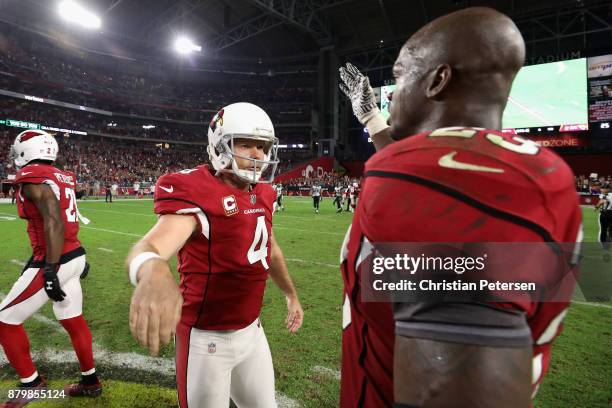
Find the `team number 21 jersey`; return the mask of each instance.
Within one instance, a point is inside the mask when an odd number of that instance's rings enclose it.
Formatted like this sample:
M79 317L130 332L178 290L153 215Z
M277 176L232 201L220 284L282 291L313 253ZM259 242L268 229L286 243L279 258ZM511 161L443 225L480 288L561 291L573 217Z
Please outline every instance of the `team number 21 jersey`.
M226 184L212 173L206 165L166 175L158 180L155 190L154 210L157 215L178 214L196 217L198 228L178 253L178 270L180 274L180 287L184 298L182 323L199 329L216 330L234 330L246 327L259 316L270 263L270 243L273 207L277 194L271 186L264 184L256 184L251 191L243 191Z
M78 239L79 224L75 190L76 190L76 177L74 173L60 170L51 165L41 164L30 164L20 169L16 175L18 213L20 217L27 220L27 229L35 260L42 260L46 254L46 246L44 230L44 220L33 202L25 197L22 190L24 184L43 184L50 187L59 203L61 217L64 223L64 242L62 254L72 251L81 245Z

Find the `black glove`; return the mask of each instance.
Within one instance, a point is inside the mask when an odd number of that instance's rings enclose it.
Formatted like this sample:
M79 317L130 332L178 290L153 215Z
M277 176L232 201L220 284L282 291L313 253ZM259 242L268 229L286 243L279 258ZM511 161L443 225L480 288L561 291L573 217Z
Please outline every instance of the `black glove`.
M57 302L63 301L66 296L65 292L61 289L59 281L57 274L60 265L57 263L46 263L44 269L44 275L43 273L44 281L43 286L45 291L50 299Z
M84 269L80 276L80 279L83 279L87 277L90 270L90 264L86 262Z

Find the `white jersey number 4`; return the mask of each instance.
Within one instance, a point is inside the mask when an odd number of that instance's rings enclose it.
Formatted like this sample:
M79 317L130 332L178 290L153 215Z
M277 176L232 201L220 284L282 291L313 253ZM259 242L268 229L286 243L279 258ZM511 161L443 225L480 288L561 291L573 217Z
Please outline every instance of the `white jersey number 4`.
M259 216L257 219L257 223L254 235L254 238L252 243L247 254L247 257L250 264L253 264L257 262L261 262L265 269L269 269L269 266L267 262L266 258L268 254L268 234L265 221L265 216Z

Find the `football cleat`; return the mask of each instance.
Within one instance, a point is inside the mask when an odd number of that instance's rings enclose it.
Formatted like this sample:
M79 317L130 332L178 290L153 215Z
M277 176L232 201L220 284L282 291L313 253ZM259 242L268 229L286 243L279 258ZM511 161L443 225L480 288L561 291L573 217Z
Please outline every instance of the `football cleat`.
M29 398L24 396L25 397L18 396L18 397L10 399L0 405L0 408L21 408L26 406L31 402L36 400L37 398L33 397ZM21 392L28 390L47 390L47 384L42 376L39 378L41 379L40 383L34 386L26 386L22 384L19 385L18 388Z
M81 381L78 383L70 384L63 388L68 396L73 397L82 397L80 396L89 397L99 397L102 393L102 385L98 378L97 383L90 385L86 385Z

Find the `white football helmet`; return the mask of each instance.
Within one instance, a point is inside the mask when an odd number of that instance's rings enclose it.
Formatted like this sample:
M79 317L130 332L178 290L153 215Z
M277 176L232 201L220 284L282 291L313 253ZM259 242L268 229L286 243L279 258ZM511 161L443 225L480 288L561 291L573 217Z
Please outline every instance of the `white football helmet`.
M34 160L42 160L55 161L59 150L57 142L53 136L46 132L41 130L25 130L17 136L10 150L9 158L14 161L16 167L19 169Z
M210 123L208 131L208 145L207 149L212 166L218 172L230 172L250 183L269 183L273 181L276 168L279 162L277 158L278 146L278 140L275 136L273 125L270 118L262 108L250 103L241 102L228 105L222 109L215 115ZM242 138L258 140L266 142L265 156L263 160L259 160L247 157L239 156L234 153L234 140ZM252 166L248 169L240 169L236 162L235 157L239 157L250 161Z

